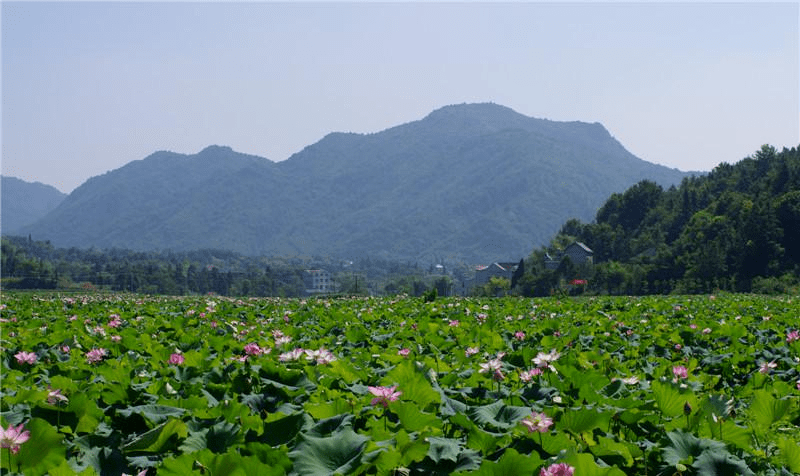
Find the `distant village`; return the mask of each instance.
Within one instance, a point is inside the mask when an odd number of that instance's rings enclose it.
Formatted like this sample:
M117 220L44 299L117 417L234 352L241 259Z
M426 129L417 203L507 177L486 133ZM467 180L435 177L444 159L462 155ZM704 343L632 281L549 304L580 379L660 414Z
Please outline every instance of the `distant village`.
M478 287L487 285L494 278L500 278L512 283L515 274L518 270L521 262L494 262L474 266L473 272L459 280L441 264L437 264L431 267L429 274L433 276L451 277L448 288L445 293L439 294L468 296L473 294ZM576 266L593 265L593 251L582 242L574 242L556 254L545 254L544 267L549 270L555 270L559 268L563 260L567 257ZM302 273L306 296L333 294L342 292L341 286L326 269L307 269ZM362 284L367 290L367 283Z

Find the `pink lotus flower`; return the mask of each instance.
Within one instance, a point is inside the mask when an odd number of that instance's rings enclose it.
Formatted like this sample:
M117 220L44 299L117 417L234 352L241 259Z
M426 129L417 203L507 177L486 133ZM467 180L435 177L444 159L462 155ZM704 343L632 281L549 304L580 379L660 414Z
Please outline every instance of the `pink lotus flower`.
M60 389L57 389L48 391L47 403L51 405L57 406L59 405L68 403L68 399L65 395L61 394Z
M786 340L787 343L789 343L800 340L800 333L796 330L787 333Z
M275 344L276 346L280 346L289 343L292 339L290 336L282 335L275 337Z
M368 391L376 397L371 400L372 405L380 404L387 408L389 402L396 401L403 392L396 391L397 385L389 387L383 386L380 387L368 386Z
M519 341L523 341L525 338L525 333L522 331L516 331L514 335L515 339Z
M257 343L249 343L244 346L244 350L245 354L250 355L258 356L265 352L265 350L260 347Z
M542 374L542 370L539 368L535 368L533 369L520 372L520 380L521 380L526 383L531 381L534 377Z
M112 328L114 328L118 327L122 325L122 322L119 315L115 314L114 314L110 316L111 318L107 325Z
M178 353L172 353L169 358L168 363L172 365L179 365L183 364L185 360L184 356Z
M107 354L107 350L103 348L96 348L98 349L93 349L86 353L87 363L92 364L100 362L104 359Z
M400 355L404 357L407 357L410 353L410 349L406 348L403 348L398 351L398 355Z
M688 369L684 366L680 365L678 366L673 366L672 370L674 377L684 379L688 378Z
M498 359L492 359L487 362L479 364L479 373L483 373L499 371L502 367L502 362Z
M10 424L7 430L0 427L0 448L9 448L12 454L18 453L20 446L28 440L30 436L30 432L28 430L24 430L24 425L22 423L16 427Z
M23 351L21 351L14 355L14 356L19 364L27 364L32 365L36 363L37 357L35 353Z
M540 470L539 476L573 476L574 474L575 468L570 466L565 463L558 463L549 466Z
M763 374L767 374L773 369L777 368L777 365L774 360L770 362L763 362L759 368L759 372Z
M465 356L468 357L469 357L478 353L479 352L479 348L477 347L467 347L465 351Z
M449 322L449 326L452 327L457 327L460 325L460 321L458 320L450 320Z
M325 348L321 348L317 350L305 350L306 360L313 361L318 365L324 365L336 360L336 356Z
M532 414L520 421L527 428L529 432L533 432L546 433L553 424L553 420L544 413L532 412Z
M280 354L279 357L279 361L284 362L291 361L295 361L299 359L305 354L305 350L301 348L295 348L294 350Z
M537 356L532 359L535 365L540 368L547 368L553 372L557 372L556 368L551 364L560 357L560 353L554 350L553 350L548 353L538 352Z
M136 474L136 476L146 476L147 472L147 469L145 469ZM133 476L126 473L122 473L122 476Z

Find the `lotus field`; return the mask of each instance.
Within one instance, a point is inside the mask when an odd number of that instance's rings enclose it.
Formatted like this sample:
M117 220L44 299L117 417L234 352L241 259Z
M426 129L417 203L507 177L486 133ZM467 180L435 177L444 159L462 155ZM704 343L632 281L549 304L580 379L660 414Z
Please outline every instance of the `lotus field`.
M410 297L290 300L265 298L241 300L211 296L175 298L104 294L73 296L5 293L2 298L2 379L0 470L3 474L49 475L311 475L352 474L405 475L462 474L487 475L788 475L800 473L800 299L741 295L622 298L441 298L430 302Z

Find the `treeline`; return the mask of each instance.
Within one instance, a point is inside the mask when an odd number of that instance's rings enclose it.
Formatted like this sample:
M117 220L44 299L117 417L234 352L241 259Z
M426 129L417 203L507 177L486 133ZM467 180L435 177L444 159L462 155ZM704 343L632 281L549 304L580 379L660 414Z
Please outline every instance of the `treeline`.
M287 263L266 262L223 250L204 250L192 252L151 251L141 252L122 249L107 250L70 248L66 249L56 248L49 243L21 237L2 237L2 284L5 289L96 289L173 295L214 293L224 295L284 295L295 296L302 295L304 288L301 268Z
M800 274L800 150L793 148L777 152L773 146L765 145L753 155L733 165L724 162L707 175L685 178L680 185L666 190L651 181L642 181L620 194L613 194L598 211L592 224L569 219L548 246L535 250L525 263L527 271L515 291L525 295L542 295L557 291L627 294L704 293L720 290L736 292L786 292L797 288ZM566 259L557 270L547 270L544 265L545 253L553 254L573 241L582 242L592 249L594 265L577 267Z
M333 292L345 294L387 294L406 293L419 296L435 288L440 295L453 293L450 277L435 276L417 264L366 258L345 261L319 257L298 258L251 257L224 250L203 250L187 252L159 251L135 251L124 249L104 249L56 248L48 241L35 241L31 237L3 236L2 240L0 277L3 289L25 289L98 290L171 295L203 294L212 293L231 296L272 296L299 297L305 295L304 270L322 268L330 272L334 280Z

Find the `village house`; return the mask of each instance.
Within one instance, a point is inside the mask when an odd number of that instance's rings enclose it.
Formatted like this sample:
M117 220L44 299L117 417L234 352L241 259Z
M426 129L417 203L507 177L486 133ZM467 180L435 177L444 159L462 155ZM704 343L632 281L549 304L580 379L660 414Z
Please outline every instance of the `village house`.
M593 262L593 251L584 244L576 241L568 246L554 257L547 254L545 256L545 268L551 270L558 269L564 257L569 257L571 262L578 266L587 264L592 266Z
M489 265L481 265L476 267L475 284L479 286L488 283L492 277L499 277L511 281L513 274L519 263L501 263L495 262Z
M305 292L308 295L321 294L328 293L333 291L333 285L330 272L323 269L310 269L308 270L304 270L303 277Z
M475 276L467 279L463 283L462 294L467 295L478 286L482 286L489 282L492 277L497 277L506 279L510 282L519 264L518 262L495 262L489 265L479 265L475 267Z

